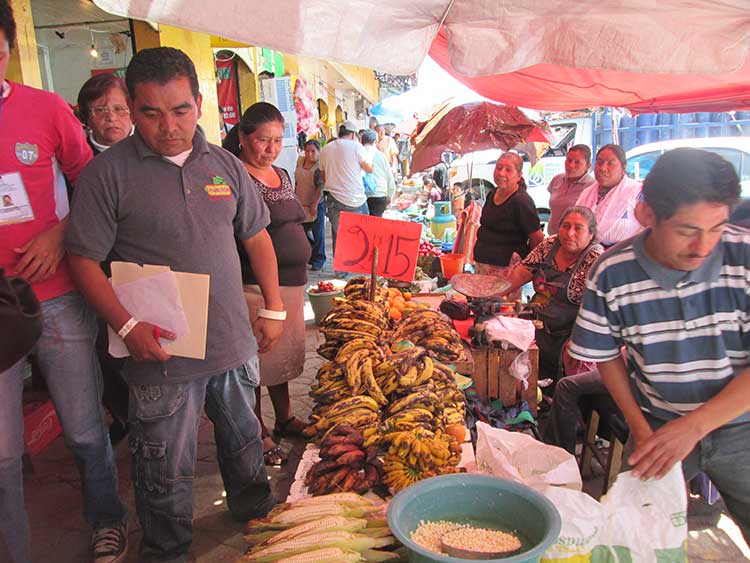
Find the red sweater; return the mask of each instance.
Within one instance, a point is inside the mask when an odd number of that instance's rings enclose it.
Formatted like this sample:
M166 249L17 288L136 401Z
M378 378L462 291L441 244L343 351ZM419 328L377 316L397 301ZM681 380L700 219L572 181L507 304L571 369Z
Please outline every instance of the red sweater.
M65 101L59 95L11 82L10 95L2 101L0 112L0 175L16 172L20 173L34 214L33 221L0 226L0 268L6 269L6 273L12 273L19 257L13 249L21 247L37 235L48 230L68 215L69 205L63 174L73 183L92 156L81 124ZM32 285L40 302L51 299L74 289L67 265L67 259L63 259L55 274L45 281Z

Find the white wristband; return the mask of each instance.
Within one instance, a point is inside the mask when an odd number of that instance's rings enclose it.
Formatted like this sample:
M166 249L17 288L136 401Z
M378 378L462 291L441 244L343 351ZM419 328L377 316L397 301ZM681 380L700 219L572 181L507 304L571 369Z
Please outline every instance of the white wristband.
M117 334L123 341L126 337L136 325L140 321L138 321L132 316L120 329Z
M262 308L258 308L257 313L258 317L274 320L284 321L287 317L287 311L275 311L269 310Z

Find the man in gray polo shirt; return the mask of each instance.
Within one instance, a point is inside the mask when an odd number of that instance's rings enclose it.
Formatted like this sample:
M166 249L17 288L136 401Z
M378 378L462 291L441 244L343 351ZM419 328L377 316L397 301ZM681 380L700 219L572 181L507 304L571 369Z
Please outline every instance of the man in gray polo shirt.
M137 510L143 532L140 561L184 562L192 540L192 491L198 426L203 407L214 424L218 459L231 515L240 520L265 515L274 503L263 463L259 424L253 413L254 389L258 383L257 345L253 329L263 352L280 336L284 312L279 292L275 253L265 228L269 221L268 211L259 194L249 186L249 178L241 163L233 155L207 142L197 124L202 105L195 68L189 58L177 49L159 48L140 51L129 63L126 75L136 133L105 152L81 173L65 240L75 279L81 291L125 342L131 355L124 372L130 387L130 442ZM118 300L98 264L107 257L132 263L167 265L173 270L210 275L206 360L171 357L159 346L154 325L134 319ZM252 329L243 293L235 236L243 241L263 291L266 307ZM160 335L175 338L165 330Z
M748 319L750 312L750 232L728 224L731 207L740 197L739 179L732 165L715 153L693 149L678 149L665 153L656 163L643 183L643 199L639 216L648 230L617 245L604 254L591 271L570 346L571 356L596 363L604 383L626 418L636 447L629 459L635 476L644 479L663 476L680 461L686 479L703 470L716 486L746 540L750 544L750 438L750 333ZM627 361L622 360L620 347L625 346Z

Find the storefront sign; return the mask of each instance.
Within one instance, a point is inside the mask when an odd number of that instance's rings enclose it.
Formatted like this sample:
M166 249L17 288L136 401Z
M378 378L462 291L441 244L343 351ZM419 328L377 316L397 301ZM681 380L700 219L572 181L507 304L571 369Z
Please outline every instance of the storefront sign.
M417 223L384 219L367 215L342 212L340 216L336 244L336 251L334 259L334 270L366 274L371 274L373 251L377 247L379 256L376 274L387 278L405 281L412 281L414 277L422 226Z
M235 59L227 60L216 60L217 92L219 106L226 131L239 122L240 116L239 112L238 87L238 80Z

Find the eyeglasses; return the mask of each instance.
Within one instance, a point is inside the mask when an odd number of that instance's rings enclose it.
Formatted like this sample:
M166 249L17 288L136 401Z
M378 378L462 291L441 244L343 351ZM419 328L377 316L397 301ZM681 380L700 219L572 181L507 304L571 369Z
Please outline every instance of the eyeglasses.
M130 114L130 109L126 106L122 106L118 105L113 107L103 106L96 106L91 108L90 113L95 116L99 117L108 115L111 111L115 115L119 117L124 117Z

